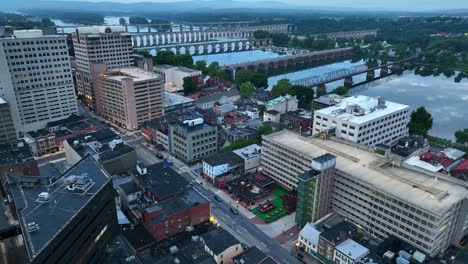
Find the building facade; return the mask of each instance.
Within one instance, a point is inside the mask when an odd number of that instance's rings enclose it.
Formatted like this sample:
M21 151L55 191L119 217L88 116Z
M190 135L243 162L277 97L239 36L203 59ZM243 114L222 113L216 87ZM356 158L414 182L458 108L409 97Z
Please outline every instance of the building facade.
M0 97L0 145L12 142L16 140L17 136L9 105L4 99Z
M204 123L203 118L196 118L198 119L188 120L169 125L170 150L175 157L182 160L187 163L193 162L216 153L218 148L217 127Z
M9 104L16 132L21 136L26 132L44 128L48 122L62 119L77 112L77 107L71 69L69 54L64 36L50 35L43 35L41 30L26 30L22 31L15 31L13 38L0 38L0 92Z
M399 139L408 135L408 129L407 125L410 120L409 106L386 101L382 98L376 98L360 95L346 98L341 100L341 102L333 106L318 110L314 112L314 121L312 134L317 135L323 133L336 136L358 144L373 146L380 144L385 144L390 145L394 143Z
M28 257L31 263L102 263L106 248L114 239L119 231L116 214L115 193L110 177L105 171L91 156L88 156L73 166L57 179L52 176L38 176L34 177L8 174L8 185L22 231ZM49 202L54 205L50 206Z
M163 81L162 76L136 68L122 68L98 75L97 86L95 90L97 96L96 103L96 109L98 114L116 124L131 131L136 129L144 122L160 117L164 114L163 97Z
M104 64L108 70L130 67L134 65L132 56L133 50L132 45L131 34L126 32L124 27L120 26L93 26L89 27L79 27L72 34L72 38L76 61L76 78L78 94L83 96L89 101L95 103L95 93L93 81L93 64Z
M302 227L310 222L314 222L330 213L331 209L331 197L333 185L333 178L335 173L336 157L333 155L328 153L312 160L312 170L298 176L298 191L296 213L295 220L298 226Z
M286 95L285 96L281 96L271 100L266 103L266 111L273 110L277 111L281 114L283 114L290 111L296 111L298 108L298 101L296 97L297 96Z
M262 164L265 173L278 182L290 188L297 188L297 176L306 171L310 170L313 158L329 153L337 156L331 203L333 211L343 216L377 239L382 240L392 235L416 247L427 254L433 256L444 251L452 244L456 244L464 234L468 233L468 209L466 183L452 177L448 178L440 173L432 173L419 170L389 157L383 157L360 148L332 140L323 141L315 138L305 138L288 131L282 131L277 133L264 136Z

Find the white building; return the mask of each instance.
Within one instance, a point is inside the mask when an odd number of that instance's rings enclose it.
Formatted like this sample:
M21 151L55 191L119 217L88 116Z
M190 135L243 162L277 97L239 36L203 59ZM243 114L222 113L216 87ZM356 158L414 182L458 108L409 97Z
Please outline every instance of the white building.
M285 96L281 96L271 100L266 103L266 111L273 110L277 111L281 114L292 111L296 111L298 108L298 101L296 97L297 96L286 95Z
M187 77L198 76L202 75L201 71L188 68L170 65L158 65L153 68L154 71L165 76L165 87L167 91L172 92L177 92L183 90L183 79Z
M202 162L203 171L204 175L208 176L213 181L218 177L226 175L231 173L234 174L240 174L243 170L243 159L234 153L232 152L225 152L223 153L217 154L204 158Z
M132 56L133 51L131 34L125 31L125 27L121 26L91 26L89 27L80 27L76 28L76 32L72 33L73 44L76 61L76 80L78 93L85 96L89 100L94 102L95 98L93 79L93 64L105 64L108 70L130 67L134 64Z
M316 228L313 224L309 223L304 226L300 232L298 238L297 246L304 249L304 251L308 253L309 254L313 254L318 252L318 248L320 235L321 232L318 230Z
M321 109L314 112L313 136L323 132L333 134L333 129L337 137L353 142L364 145L374 146L378 144L391 144L403 137L408 135L408 129L407 125L410 120L409 106L386 101L382 98L377 98L360 95L342 99L340 103L333 106Z
M263 137L263 144L262 165L264 173L276 181L288 187L297 187L298 175L311 169L312 160L329 152L336 156L336 171L333 179L332 210L346 218L377 239L382 240L391 235L395 236L413 245L423 252L432 256L444 251L452 244L457 244L463 235L468 233L468 183L440 173L433 173L410 167L390 157L383 157L360 148L332 140L325 141L315 138L306 138L289 131L285 130Z
M354 264L358 262L369 254L369 249L363 246L351 239L348 239L335 247L334 258L334 262L338 264Z
M256 144L252 144L243 148L232 151L239 156L244 160L244 171L247 172L255 172L260 165L261 161L262 149L262 147Z
M42 30L23 30L14 32L14 36L10 38L0 38L0 94L9 104L16 131L20 134L41 129L49 122L63 119L77 112L77 105L73 82L69 55L65 37L56 35L43 35Z

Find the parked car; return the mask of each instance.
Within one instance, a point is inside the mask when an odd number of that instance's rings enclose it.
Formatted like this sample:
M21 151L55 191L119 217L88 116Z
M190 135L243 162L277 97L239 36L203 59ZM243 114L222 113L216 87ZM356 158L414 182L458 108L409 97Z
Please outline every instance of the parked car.
M173 164L173 162L167 159L164 159L164 163L169 166L172 166Z
M163 155L161 153L157 153L156 156L158 159L163 159Z
M460 240L459 244L460 246L464 246L468 241L468 235L466 235Z
M222 202L221 198L216 195L214 195L214 199L219 202Z
M239 213L237 209L231 207L230 210L233 214L238 215Z

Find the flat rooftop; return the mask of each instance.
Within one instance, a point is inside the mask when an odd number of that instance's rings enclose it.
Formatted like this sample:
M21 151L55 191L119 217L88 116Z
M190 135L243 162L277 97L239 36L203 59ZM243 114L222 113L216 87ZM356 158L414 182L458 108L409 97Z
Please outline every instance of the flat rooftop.
M435 181L434 174L419 172L407 168L392 166L392 160L383 158L365 150L360 149L350 145L331 140L324 141L317 138L306 138L296 134L287 130L282 131L262 137L271 140L285 147L312 159L327 153L331 153L337 157L336 164L337 170L341 172L349 175L376 188L385 193L433 213L442 214L456 203L468 197L467 183L456 183L448 181L441 176Z
M262 153L262 147L256 144L252 144L243 148L235 150L233 150L234 153L243 158L250 158L260 156Z
M149 166L147 166L147 173L143 175L139 175L141 185L143 185L152 192L156 199L164 198L175 194L183 192L186 186L190 183L178 173L164 163L160 162Z
M32 154L27 144L22 141L19 141L15 147L9 144L0 145L0 167L5 166L21 163L30 160L34 159Z
M369 249L363 246L351 239L347 239L342 243L335 247L338 250L350 258L356 261L367 255L369 253Z
M135 82L144 81L155 79L157 79L161 77L162 76L156 73L143 70L136 67L130 67L128 68L122 68L109 71L100 75L101 77L113 80L120 81L130 78Z
M190 189L184 193L179 195L174 198L158 203L157 206L162 207L162 213L152 218L151 220L156 223L161 223L167 217L175 214L179 212L196 206L200 204L206 203L209 201L203 197L192 189Z
M164 92L163 99L163 103L164 107L167 107L175 105L184 104L192 102L194 102L194 100L180 95L178 94L168 92Z
M362 95L359 95L341 99L341 102L335 105L315 111L315 113L324 115L333 116L336 118L350 122L356 124L362 124L383 116L389 115L393 113L404 109L409 108L409 106L384 100L385 104L385 107L377 107L379 102L379 98L375 97L371 97ZM362 115L358 115L346 112L347 107L355 105L362 109L363 111Z
M73 166L58 178L56 179L46 176L33 176L7 175L11 194L17 209L18 215L30 260L34 259L48 244L80 211L111 179L105 170L94 160L92 156L87 156ZM75 175L84 175L85 173L93 183L83 192L71 192L66 189L67 183L66 178ZM48 192L50 196L49 203L42 203L38 201L38 195L44 192ZM35 231L29 232L27 224L34 223L38 225L39 229Z
M97 34L102 33L109 33L126 32L125 27L123 26L86 26L84 27L77 27L76 29L80 34L87 33ZM111 32L106 32L106 29L110 29Z

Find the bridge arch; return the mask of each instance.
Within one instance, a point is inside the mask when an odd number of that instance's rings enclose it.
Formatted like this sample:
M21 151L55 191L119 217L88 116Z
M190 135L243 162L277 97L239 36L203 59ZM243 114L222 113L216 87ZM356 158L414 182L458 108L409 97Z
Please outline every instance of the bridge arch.
M206 50L207 55L208 54L210 54L214 53L214 49L212 44L208 44L206 47L207 52Z
M200 54L205 54L205 49L203 45L199 45L197 50L198 52L198 54L202 55Z

